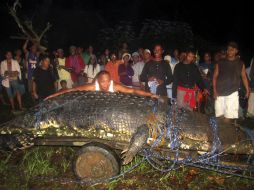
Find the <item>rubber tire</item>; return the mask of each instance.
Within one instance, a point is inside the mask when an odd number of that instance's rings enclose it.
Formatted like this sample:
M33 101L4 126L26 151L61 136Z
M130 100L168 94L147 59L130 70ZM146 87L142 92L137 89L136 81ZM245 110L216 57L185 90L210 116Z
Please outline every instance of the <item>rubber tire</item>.
M77 152L75 157L73 161L73 168L75 176L80 179L91 180L106 178L109 178L115 176L119 174L121 165L119 156L108 146L100 143L90 143L85 145Z

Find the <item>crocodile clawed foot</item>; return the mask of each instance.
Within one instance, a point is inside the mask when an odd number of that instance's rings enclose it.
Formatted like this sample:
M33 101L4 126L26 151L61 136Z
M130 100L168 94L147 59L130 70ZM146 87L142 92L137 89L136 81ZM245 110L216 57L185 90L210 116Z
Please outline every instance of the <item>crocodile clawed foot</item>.
M136 154L134 154L131 152L127 150L126 150L124 154L123 152L122 159L125 159L123 161L123 165L126 165L132 161L135 155Z

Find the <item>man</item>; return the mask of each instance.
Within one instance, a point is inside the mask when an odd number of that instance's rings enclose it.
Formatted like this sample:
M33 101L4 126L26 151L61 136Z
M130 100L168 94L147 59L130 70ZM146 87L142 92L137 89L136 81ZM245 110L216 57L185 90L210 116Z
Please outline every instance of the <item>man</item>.
M114 53L112 53L110 59L111 57L111 61L110 61L106 64L105 69L108 73L109 72L111 77L114 82L118 82L119 84L120 80L119 78L118 69L119 65L123 63L122 60L117 60L116 54Z
M24 54L25 52L26 60L27 60L26 63L27 75L28 85L28 89L29 93L32 93L33 77L33 75L34 71L39 64L39 58L37 52L38 52L37 47L36 45L32 45L29 52L27 49L28 40L27 40L24 45L23 48Z
M113 92L120 92L125 93L134 94L142 96L148 96L154 98L158 98L158 96L141 90L130 88L127 87L115 82L112 80L110 75L109 72L105 71L102 71L98 73L97 78L94 83L92 83L81 86L71 89L56 93L52 95L47 98L48 99L55 96L69 92L74 91L94 91Z
M5 88L7 92L8 97L11 104L11 108L13 112L15 109L14 100L14 96L16 96L18 101L18 105L20 110L23 110L21 95L22 97L22 91L21 87L19 83L22 79L21 78L21 72L19 64L16 60L13 59L12 54L10 51L7 51L5 57L6 55L6 60L2 61L1 64L1 75L3 78L2 83Z
M160 95L165 97L167 96L167 92L166 85L170 84L172 80L172 72L170 67L169 64L164 61L162 57L163 50L161 46L162 45L155 45L154 50L154 59L146 63L140 76L140 81L145 82L145 87L146 91L152 90L154 94ZM149 84L151 88L150 90L149 88ZM152 88L154 88L155 85L156 90Z
M134 71L134 75L132 77L132 84L134 88L141 89L143 85L142 84L140 80L140 76L144 67L144 62L142 61L140 61L140 56L138 52L134 52L132 55L132 57L133 63L132 68Z
M80 55L77 54L77 50L75 46L71 46L70 49L70 56L66 59L65 66L65 67L71 71L71 76L73 83L73 87L75 87L84 84L84 79L82 75L85 67L84 62Z
M56 92L57 90L57 78L54 73L53 70L53 69L50 65L50 61L49 57L46 56L42 58L41 67L37 67L35 71L34 70L33 85L33 95L35 99L42 100L48 96Z
M241 77L246 91L245 97L248 98L250 93L245 68L243 61L241 61L237 55L238 53L238 45L234 42L229 42L227 48L227 55L226 59L223 59L216 64L213 77L213 87L215 102L215 113L216 117L220 117L224 116L225 120L227 121L238 118L239 105L239 101L238 90L240 86Z
M177 104L180 108L184 108L189 110L192 111L195 107L196 109L196 92L195 85L198 85L200 89L205 91L203 92L208 95L208 91L205 88L202 78L197 66L194 64L195 56L195 52L190 50L186 52L186 57L183 62L178 63L175 67L174 70L173 80L172 95L173 98L177 98Z

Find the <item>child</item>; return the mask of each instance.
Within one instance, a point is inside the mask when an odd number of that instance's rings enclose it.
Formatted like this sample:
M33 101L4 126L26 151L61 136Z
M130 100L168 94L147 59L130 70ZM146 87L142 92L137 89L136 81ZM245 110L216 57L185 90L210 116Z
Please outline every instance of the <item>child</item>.
M59 89L59 92L65 90L69 89L67 87L67 81L66 80L62 80L60 81L61 89Z

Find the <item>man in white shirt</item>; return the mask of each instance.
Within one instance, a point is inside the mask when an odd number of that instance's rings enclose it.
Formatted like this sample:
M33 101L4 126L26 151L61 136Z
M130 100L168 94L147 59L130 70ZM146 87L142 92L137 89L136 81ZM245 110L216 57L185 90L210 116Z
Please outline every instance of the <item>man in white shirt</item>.
M6 60L2 61L1 64L1 76L5 79L2 81L2 85L6 88L7 94L11 104L12 112L15 108L14 101L14 97L16 94L17 98L20 111L21 110L23 110L21 96L22 89L21 91L21 86L19 83L19 82L21 79L21 72L20 67L17 61L13 59L12 58L12 54L9 50L6 54Z

